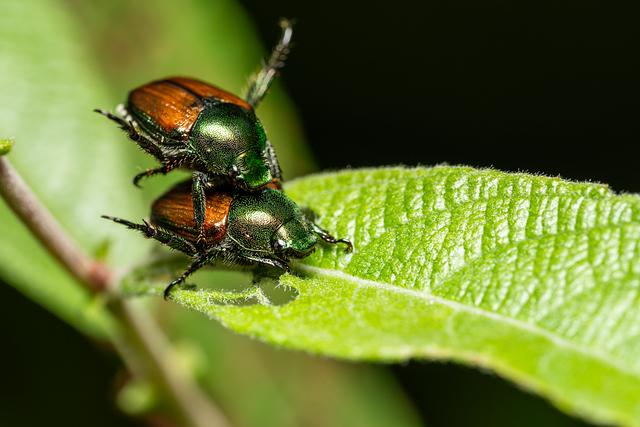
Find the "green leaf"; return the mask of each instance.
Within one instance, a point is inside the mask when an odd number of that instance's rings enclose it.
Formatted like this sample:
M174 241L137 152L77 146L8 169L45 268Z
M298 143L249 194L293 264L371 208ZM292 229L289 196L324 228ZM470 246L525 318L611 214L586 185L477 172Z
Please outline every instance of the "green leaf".
M91 109L111 102L106 90L81 43L82 38L67 13L54 1L36 0L28 2L12 1L4 3L0 21L0 133L16 138L17 145L7 157L68 232L90 253L109 238L112 230L98 218L107 205L130 214L142 211L144 201L139 199L127 200L126 195L112 189L131 185L127 178L140 155L128 144L109 144L118 133L100 121ZM101 306L55 262L4 204L0 202L0 274L5 281L86 333L101 336L109 333L111 320ZM109 261L121 263L144 253L148 245L126 236L114 243Z
M217 319L234 330L274 344L348 359L394 361L418 358L449 359L488 368L552 400L559 407L597 421L640 426L640 197L633 195L616 195L603 185L569 182L554 178L459 167L371 169L321 175L300 179L287 185L287 192L300 203L309 206L319 214L319 223L339 236L352 237L356 250L347 256L339 248L326 246L295 266L299 275L284 275L279 283L295 288L299 295L285 305L226 304L211 296L214 291L185 289L175 292L175 301Z

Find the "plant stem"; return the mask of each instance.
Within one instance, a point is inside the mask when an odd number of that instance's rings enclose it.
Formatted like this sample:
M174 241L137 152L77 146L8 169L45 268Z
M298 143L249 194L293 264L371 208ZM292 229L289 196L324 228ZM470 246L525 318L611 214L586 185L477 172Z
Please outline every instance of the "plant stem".
M154 380L155 384L162 390L180 412L181 418L192 427L227 427L231 425L220 410L211 401L195 384L187 379L185 373L179 369L180 364L172 357L175 353L168 340L153 320L142 307L119 297L113 302L112 311L127 327L128 336L124 345L139 349L141 359L147 362L144 368L146 376ZM125 348L121 353L126 353Z
M5 200L7 204L28 228L31 232L59 262L64 267L85 286L94 292L99 292L105 289L110 280L111 272L102 264L91 259L84 254L66 234L47 209L45 209L25 182L4 156L0 158L0 194Z
M192 427L226 427L231 426L222 413L194 383L179 368L180 364L174 360L174 352L168 340L147 312L114 294L113 301L108 306L110 311L120 323L119 333L114 338L116 348L129 369L153 382L171 402L185 425ZM48 210L44 207L18 173L3 155L9 151L10 148L0 153L0 194L12 210L49 252L72 276L93 293L102 293L113 287L115 274L106 266L94 260L85 254L65 232Z

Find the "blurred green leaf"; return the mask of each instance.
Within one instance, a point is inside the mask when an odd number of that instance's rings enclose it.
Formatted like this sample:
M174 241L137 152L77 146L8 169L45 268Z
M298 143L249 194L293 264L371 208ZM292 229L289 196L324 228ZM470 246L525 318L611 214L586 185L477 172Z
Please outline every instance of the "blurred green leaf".
M236 425L262 427L328 426L382 427L392 426L417 426L421 425L411 405L391 375L378 367L359 364L347 364L275 348L233 334L197 313L183 310L163 310L163 316L177 342L186 342L202 351L200 359L207 362L201 368L200 374L205 386L219 403L228 411Z
M491 369L547 397L563 409L598 421L640 426L640 199L637 195L615 195L605 186L588 183L574 183L546 177L458 167L438 167L429 169L372 169L320 175L300 179L285 187L294 199L318 212L323 227L354 240L355 253L346 255L337 246L326 247L295 266L302 276L284 275L279 283L295 288L300 295L285 305L227 304L205 289L181 289L172 294L175 301L217 319L234 330L277 345L351 359L393 361L419 358L452 359Z
M17 139L18 147L8 157L52 213L82 246L91 251L110 237L112 229L98 219L106 206L134 215L143 211L144 199L129 197L113 188L127 188L130 184L128 178L136 163L137 150L129 144L111 144L118 132L101 122L91 111L95 106L111 102L105 86L92 64L91 58L77 41L82 39L72 20L54 1L37 0L30 2L9 1L3 4L3 12L0 16L0 115L0 131ZM91 298L40 246L2 202L0 206L0 235L4 236L0 249L0 273L7 282L85 332L103 336L108 330L109 318L98 304L93 304ZM142 255L148 244L125 236L114 243L109 261L119 264Z
M132 416L141 416L153 410L160 400L157 395L152 385L145 381L131 380L120 389L116 397L116 402L118 406L123 412Z
M238 93L268 47L260 46L242 9L233 0L172 2L167 0L153 2L32 0L5 2L0 19L0 136L16 137L17 145L8 157L61 224L86 250L120 270L144 260L152 244L99 218L100 214L115 214L129 218L146 217L150 201L173 181L181 178L178 173L145 182L143 192L130 185L132 176L155 163L109 121L91 112L94 107L113 109L132 87L164 76L176 74L196 76ZM327 421L327 425L407 425L420 425L414 412L393 380L380 370L369 367L350 367L289 352L278 352L220 329L213 331L209 322L183 310L177 310L164 303L157 306L158 315L174 341L198 354L193 371L239 426L277 426L318 425L314 420ZM56 264L5 206L0 202L0 277L29 297L90 336L107 337L113 322L103 309L101 301L93 299ZM277 82L258 112L279 155L287 178L308 171L312 166L293 107ZM134 388L121 396L129 410L144 410L147 393Z

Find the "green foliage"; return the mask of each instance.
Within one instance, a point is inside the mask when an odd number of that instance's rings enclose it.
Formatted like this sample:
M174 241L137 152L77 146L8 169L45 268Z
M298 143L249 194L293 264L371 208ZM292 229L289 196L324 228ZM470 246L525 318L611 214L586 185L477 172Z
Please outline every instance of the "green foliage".
M11 1L5 3L0 18L0 67L0 129L17 140L19 149L14 149L8 158L54 215L85 248L91 250L109 236L109 228L95 220L106 205L132 213L144 210L144 199L129 200L111 189L129 185L127 176L137 163L136 150L128 144L109 144L117 133L104 126L91 115L91 108L112 102L87 53L76 40L80 37L73 22L60 6L50 1L25 2ZM0 233L3 243L0 247L0 274L4 280L86 333L102 336L108 333L110 320L103 309L46 253L3 203L0 203ZM114 244L112 262L124 262L130 256L141 256L144 252L144 243L125 237Z
M0 134L17 138L17 144L8 157L46 206L83 248L119 270L143 261L152 244L136 235L100 219L100 214L113 214L128 218L146 217L150 201L181 175L149 180L142 192L131 185L133 175L155 163L110 122L92 112L93 107L112 109L132 87L166 75L193 75L238 93L264 51L251 31L247 17L234 1L203 2L199 0L150 2L33 0L4 2L0 19ZM326 425L418 425L415 415L396 384L381 370L371 367L350 367L297 354L279 352L226 332L200 317L160 302L158 318L175 343L191 350L201 362L194 373L238 426L278 426L311 425L315 419L323 419ZM103 308L103 302L90 296L47 254L1 201L0 206L0 279L91 337L108 338L115 322ZM258 112L282 160L287 177L310 170L311 164L292 105L276 85ZM136 413L152 404L153 392L135 386L118 397L121 407ZM311 388L306 404L292 405L306 386ZM31 339L33 351L39 351L36 337L22 337L26 349ZM52 383L52 393L64 392L64 385ZM17 322L25 320L15 313ZM368 407L376 401L375 411Z
M553 400L558 406L596 420L640 426L640 336L638 236L638 197L613 195L605 186L464 168L380 169L308 177L289 184L287 193L320 213L320 223L337 235L353 237L356 251L346 256L339 248L325 248L295 266L298 275L283 276L280 283L294 289L279 304L265 305L261 292L242 286L247 278L207 272L193 278L200 285L210 281L225 284L225 289L185 289L175 293L178 302L216 318L232 329L278 345L346 358L389 361L411 358L446 358L489 368ZM154 163L108 121L90 112L94 107L113 108L133 86L161 76L176 74L199 76L238 93L262 52L242 12L233 1L73 2L72 8L61 0L7 1L0 16L0 130L20 142L8 157L50 210L82 247L120 269L133 261L142 261L152 243L99 219L104 213L130 218L145 217L152 198L179 176L150 181L143 192L131 187L131 176ZM239 425L309 425L321 418L323 425L417 425L416 418L393 381L373 367L350 366L279 351L234 336L200 316L160 302L160 318L176 344L190 355L186 365ZM0 278L91 337L108 338L115 320L47 255L7 208L0 203ZM258 112L280 156L287 177L309 170L310 164L291 105L277 87ZM175 269L165 262L163 271L143 269L145 277L129 276L125 291L157 294ZM121 405L134 413L154 405L154 391L134 384L119 397ZM6 154L6 140L1 141L0 154Z
M295 266L299 275L284 275L279 282L299 292L292 301L281 305L241 304L220 298L220 290L184 289L175 293L175 301L217 319L234 330L274 344L351 359L393 361L420 358L451 359L492 369L529 389L541 393L562 408L598 421L640 426L640 196L614 194L604 185L569 182L554 178L457 167L413 168L376 169L319 175L297 180L285 188L294 199L317 210L320 224L338 235L353 237L355 252L347 255L335 247L325 247Z

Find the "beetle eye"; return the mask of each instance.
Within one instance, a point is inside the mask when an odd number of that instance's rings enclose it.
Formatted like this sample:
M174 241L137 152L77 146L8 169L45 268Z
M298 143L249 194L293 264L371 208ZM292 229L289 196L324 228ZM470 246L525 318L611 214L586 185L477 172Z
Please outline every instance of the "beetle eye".
M274 250L277 252L281 252L286 246L286 242L285 241L281 239L278 239L274 241L272 245Z

